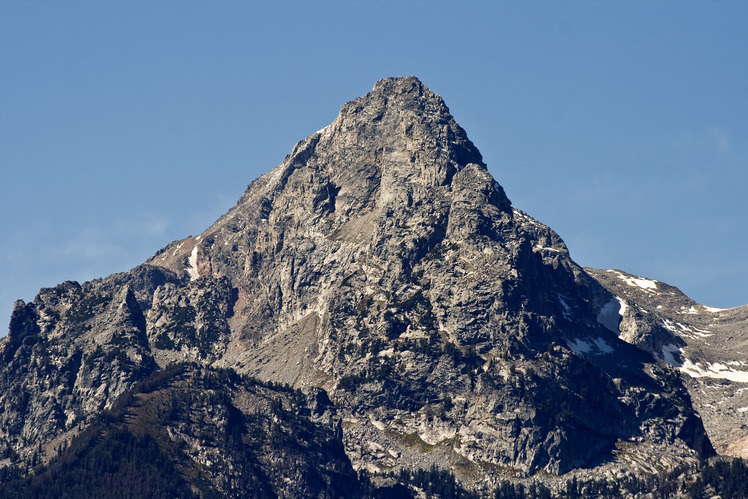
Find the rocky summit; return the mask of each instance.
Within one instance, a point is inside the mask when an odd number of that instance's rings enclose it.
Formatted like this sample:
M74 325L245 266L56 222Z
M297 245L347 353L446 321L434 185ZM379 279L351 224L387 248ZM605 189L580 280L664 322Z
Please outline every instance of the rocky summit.
M726 420L715 407L714 373L739 372L743 357L733 347L746 345L746 310L712 312L660 283L648 294L648 280L620 272L583 269L570 258L568 248L554 231L513 206L444 102L415 77L381 79L368 94L345 104L334 122L298 143L279 166L252 182L236 205L200 235L173 242L135 269L82 284L71 282L40 291L32 303L16 302L8 335L0 341L0 478L9 497L56 496L54 490L100 496L125 488L150 496L244 497L519 496L655 496L721 493L727 477L742 474L741 461L723 461L714 451L739 457L748 445L740 385L748 380L730 374L735 407ZM728 330L731 339L715 343L703 341L722 334Z

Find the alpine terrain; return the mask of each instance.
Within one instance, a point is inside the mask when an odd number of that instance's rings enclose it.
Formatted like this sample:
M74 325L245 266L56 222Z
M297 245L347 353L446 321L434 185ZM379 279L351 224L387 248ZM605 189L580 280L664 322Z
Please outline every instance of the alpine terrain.
M0 343L0 494L9 497L118 496L136 494L151 497L407 497L740 496L748 480L742 457L748 457L748 306L722 311L698 305L671 286L618 271L585 269L575 263L560 236L513 205L441 98L413 77L381 79L370 93L345 104L334 122L298 143L279 166L252 182L234 207L201 234L169 244L136 269L85 283L68 282L40 291L32 303L16 302L8 334Z

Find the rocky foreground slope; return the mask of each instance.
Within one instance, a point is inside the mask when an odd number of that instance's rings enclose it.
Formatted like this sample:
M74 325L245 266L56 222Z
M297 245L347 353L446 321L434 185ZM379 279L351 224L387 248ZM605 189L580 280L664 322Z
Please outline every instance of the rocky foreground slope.
M425 492L436 481L449 482L455 491L490 495L503 485L563 488L570 478L612 491L646 494L667 481L686 487L714 451L710 435L724 451L726 431L699 416L707 413L708 401L677 368L710 369L677 350L688 345L677 323L641 315L658 306L626 294L607 273L578 267L558 234L514 207L440 97L412 77L380 80L369 94L345 104L335 122L300 142L277 168L253 181L236 205L202 234L172 243L131 271L80 285L71 281L43 291L30 303L16 302L8 336L0 342L0 454L9 482L25 491L31 476L44 485L44 476L92 431L122 439L122 430L169 462L190 494L330 496ZM744 334L739 313L731 324L735 339ZM143 389L164 376L165 389Z

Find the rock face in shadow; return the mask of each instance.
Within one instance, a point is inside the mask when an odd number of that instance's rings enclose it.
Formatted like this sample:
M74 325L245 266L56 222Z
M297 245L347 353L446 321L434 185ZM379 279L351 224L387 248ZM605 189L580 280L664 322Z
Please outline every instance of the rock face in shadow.
M626 476L693 465L714 452L676 370L652 355L652 350L619 339L618 317L610 312L614 296L574 262L559 235L514 207L442 100L414 77L381 80L370 93L344 105L336 121L300 142L277 168L253 181L236 205L202 234L172 243L132 271L82 285L68 283L41 292L31 304L17 303L8 337L1 342L0 439L10 462L35 463L54 447L85 429L98 414L112 406L139 381L177 363L190 362L296 388L329 400L339 421L339 438L354 468L376 474L431 467L451 469L468 488L488 487L502 479L536 474L597 473ZM228 477L231 465L217 465L209 472ZM200 456L202 442L190 442Z

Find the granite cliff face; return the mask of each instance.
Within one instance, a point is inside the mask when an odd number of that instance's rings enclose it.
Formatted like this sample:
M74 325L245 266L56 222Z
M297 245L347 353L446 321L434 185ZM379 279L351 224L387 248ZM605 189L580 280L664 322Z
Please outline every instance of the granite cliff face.
M299 143L277 168L253 181L236 205L202 234L172 243L134 270L80 285L70 282L42 291L32 303L17 302L8 335L0 344L0 447L6 463L32 465L45 461L129 397L141 397L143 381L177 366L233 374L232 412L243 428L271 412L253 413L254 402L236 393L261 380L270 391L278 384L300 390L310 400L324 400L325 410L302 410L291 424L332 435L346 455L317 451L309 466L328 486L293 489L281 479L266 482L274 494L336 496L333 476L348 481L353 468L373 476L434 467L452 471L464 487L486 493L502 481L535 478L553 486L561 474L622 482L638 476L685 472L714 451L676 366L657 358L683 343L666 329L643 331L647 322L621 313L619 294L593 272L575 265L559 235L514 207L442 100L414 77L380 80L369 94L345 104L334 122ZM240 466L221 453L209 457L212 448L194 435L199 425L187 424L157 440L162 449L173 449L178 439L193 450L178 455L183 470L207 458L213 465L205 477L220 494L237 494L230 470ZM263 476L276 476L281 462L268 450Z

